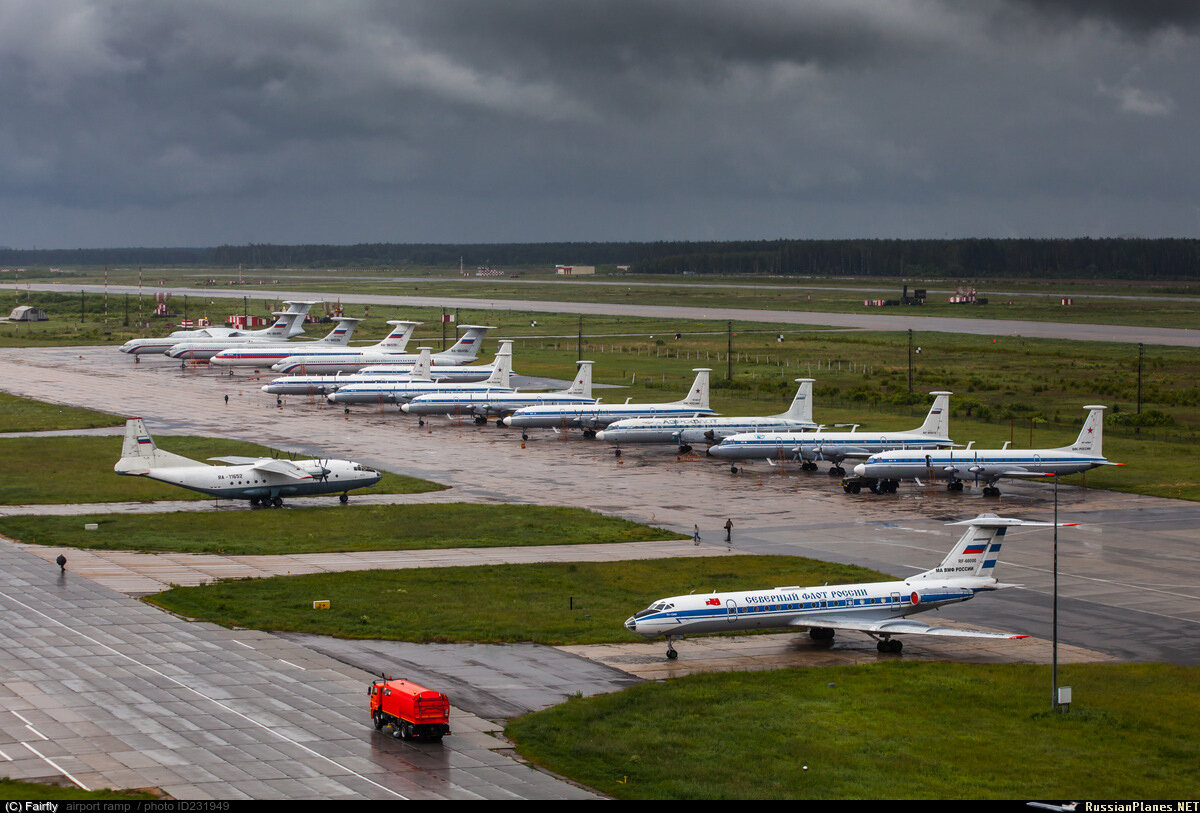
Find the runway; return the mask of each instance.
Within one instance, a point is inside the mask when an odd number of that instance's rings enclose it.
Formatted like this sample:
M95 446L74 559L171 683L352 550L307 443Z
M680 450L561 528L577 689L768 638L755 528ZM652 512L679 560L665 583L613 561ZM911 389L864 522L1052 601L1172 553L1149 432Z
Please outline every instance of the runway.
M430 421L423 427L393 408L352 410L350 416L318 399L285 399L282 408L258 390L258 382L158 361L136 364L110 347L0 350L0 373L8 391L45 400L141 415L155 434L195 433L310 449L449 484L452 499L581 506L688 533L696 522L711 553L726 555L721 526L734 520L734 552L781 553L868 565L901 577L935 565L961 532L944 524L987 511L1030 519L1049 519L1053 492L1041 484L1011 484L997 501L969 489L960 494L912 489L893 495L846 495L827 474L759 467L735 477L722 464L655 451L627 452L619 461L605 444L544 432L522 445L519 431ZM357 667L278 637L174 620L70 571L65 579L46 561L6 544L2 563L16 581L0 582L13 645L3 647L7 675L0 713L1 752L48 776L55 771L21 743L64 750L44 755L75 776L111 775L144 784L182 758L175 750L219 777L207 760L231 743L212 739L208 727L290 755L347 797L376 797L399 793L414 798L573 798L587 794L508 759L501 744L467 725L465 739L449 738L446 761L427 767L434 778L391 775L393 765L428 765L391 739L382 748L360 710L368 669L397 654L368 654ZM1200 507L1192 503L1065 487L1060 491L1060 519L1083 524L1060 532L1060 637L1064 644L1115 659L1200 663ZM944 612L944 619L1049 637L1050 531L1022 528L1008 535L997 574L1022 586ZM138 753L131 774L83 770L100 752L81 753L70 725L91 715L86 698L104 690L120 700L98 728L117 728L110 751ZM223 792L283 798L318 794L306 784L256 784L261 778L236 775L208 780L171 772L181 798L229 798ZM661 664L663 644L632 642L609 656L568 652L619 671ZM679 663L691 669L736 659L738 650L714 652L706 642L684 641ZM169 732L171 715L155 711L162 702L180 714L189 704L208 709L181 732ZM804 662L811 650L784 643L763 663ZM235 701L234 715L272 720L243 732L215 702ZM877 657L866 638L840 646L855 657ZM310 689L288 663L311 666L321 691ZM178 696L195 675L207 700ZM905 657L938 657L937 650L908 645ZM165 682L139 662L141 653L165 659L147 664L172 679ZM225 761L245 771L246 754L227 750ZM294 700L264 686L300 684ZM320 755L300 758L304 750L278 738L279 730ZM173 695L140 699L152 689ZM40 741L26 725L49 737Z

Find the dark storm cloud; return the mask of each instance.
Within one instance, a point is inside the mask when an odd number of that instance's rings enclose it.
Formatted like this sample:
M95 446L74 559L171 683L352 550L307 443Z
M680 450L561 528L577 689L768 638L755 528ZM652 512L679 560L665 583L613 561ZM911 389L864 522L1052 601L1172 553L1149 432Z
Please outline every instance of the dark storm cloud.
M171 4L148 0L9 0L0 9L0 244L106 245L272 241L611 239L694 237L1193 232L1197 175L1186 149L1197 123L1191 84L1197 68L1195 14L1162 2L1125 13L1121 4L995 0L966 6L929 0L740 0L612 0L606 3L460 0L248 3L225 0Z
M1186 0L1139 0L1132 2L1125 0L1009 0L1013 5L1023 7L1028 13L1055 18L1061 22L1088 20L1107 21L1133 32L1144 33L1171 27L1194 29L1200 25L1200 4Z

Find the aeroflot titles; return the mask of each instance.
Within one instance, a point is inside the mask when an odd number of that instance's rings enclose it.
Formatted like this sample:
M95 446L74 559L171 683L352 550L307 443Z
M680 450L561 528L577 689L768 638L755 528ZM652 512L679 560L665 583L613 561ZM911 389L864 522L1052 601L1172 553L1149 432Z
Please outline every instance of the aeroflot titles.
M808 591L797 593L782 594L750 595L743 598L746 604L763 604L782 603L800 601L819 601L842 598L865 597L869 595L866 589L839 589L827 591Z

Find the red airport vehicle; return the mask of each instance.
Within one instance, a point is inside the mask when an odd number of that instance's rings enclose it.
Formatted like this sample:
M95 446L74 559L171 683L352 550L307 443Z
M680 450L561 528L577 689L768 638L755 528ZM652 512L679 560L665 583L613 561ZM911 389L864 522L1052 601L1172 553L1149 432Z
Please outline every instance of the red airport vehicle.
M446 695L406 680L374 681L368 689L372 721L377 731L388 725L392 726L397 736L403 739L427 739L439 742L442 737L451 733L449 723L450 704Z

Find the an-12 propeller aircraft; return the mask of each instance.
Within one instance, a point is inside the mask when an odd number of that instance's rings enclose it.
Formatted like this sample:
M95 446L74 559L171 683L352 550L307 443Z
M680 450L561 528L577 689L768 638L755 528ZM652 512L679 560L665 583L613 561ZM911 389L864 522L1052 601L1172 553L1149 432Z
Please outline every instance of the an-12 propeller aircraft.
M120 461L113 467L117 474L142 476L224 499L247 499L252 506L282 506L284 497L341 493L340 501L348 502L348 491L374 485L382 478L378 471L352 461L335 459L290 460L279 458L217 457L209 459L229 465L213 466L159 449L140 418L128 419Z

